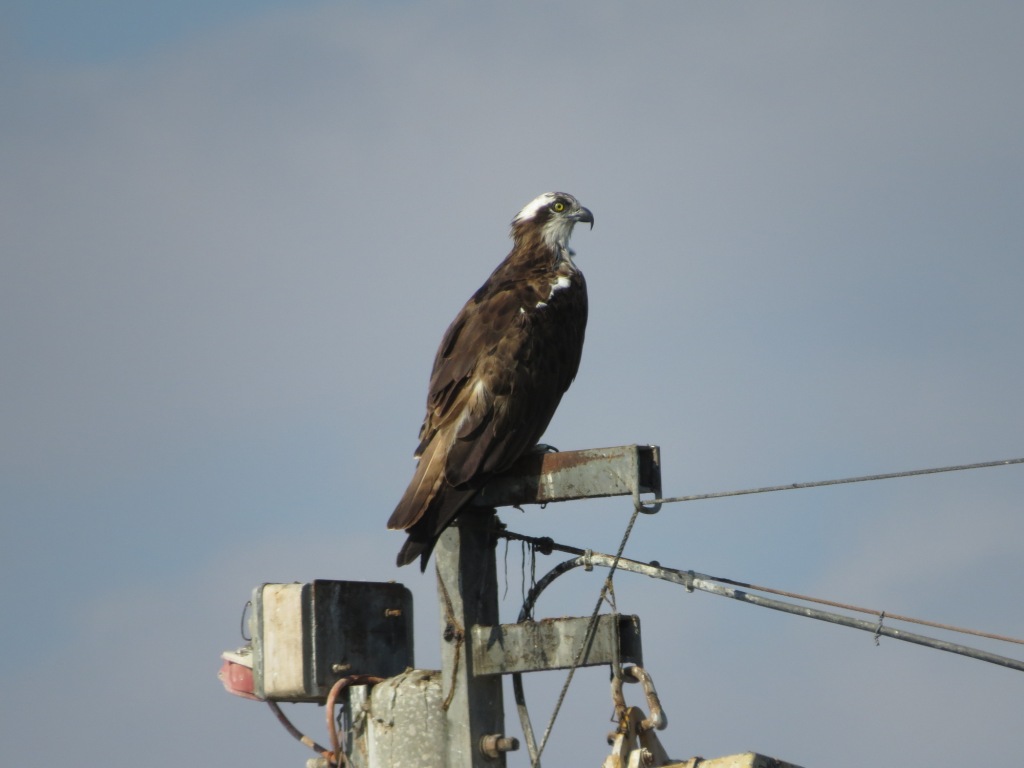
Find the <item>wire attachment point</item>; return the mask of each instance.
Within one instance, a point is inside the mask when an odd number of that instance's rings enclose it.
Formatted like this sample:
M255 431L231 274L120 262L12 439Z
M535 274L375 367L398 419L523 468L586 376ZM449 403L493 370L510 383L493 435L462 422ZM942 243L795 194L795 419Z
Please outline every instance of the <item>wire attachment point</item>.
M873 636L876 647L880 645L880 637L882 633L883 628L883 624L885 617L885 611L882 611L879 615L879 620Z

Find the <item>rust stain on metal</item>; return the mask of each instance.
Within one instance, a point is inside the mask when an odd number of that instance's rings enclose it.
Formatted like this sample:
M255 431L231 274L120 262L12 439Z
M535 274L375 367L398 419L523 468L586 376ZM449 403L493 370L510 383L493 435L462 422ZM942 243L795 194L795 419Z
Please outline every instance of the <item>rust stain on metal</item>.
M591 462L595 456L588 456L582 452L565 452L563 453L551 453L543 455L541 465L541 469L545 473L574 468Z
M520 459L508 470L503 475L508 476L526 475L531 476L545 475L588 465L599 459L611 454L620 452L620 449L594 449L588 450L550 452L541 454L528 454Z
M653 492L657 494L660 490L660 455L657 446L628 445L615 447L550 453L531 453L522 458L506 472L493 478L480 491L474 502L475 506L500 506L526 504L542 504L586 498L595 498Z

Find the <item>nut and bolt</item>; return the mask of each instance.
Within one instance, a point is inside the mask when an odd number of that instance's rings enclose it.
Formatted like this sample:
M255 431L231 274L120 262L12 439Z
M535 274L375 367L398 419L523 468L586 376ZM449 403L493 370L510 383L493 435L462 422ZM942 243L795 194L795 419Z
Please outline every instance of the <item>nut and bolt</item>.
M489 734L481 737L480 744L480 750L486 757L494 759L498 758L503 753L519 750L519 742L517 738L509 737L499 734Z

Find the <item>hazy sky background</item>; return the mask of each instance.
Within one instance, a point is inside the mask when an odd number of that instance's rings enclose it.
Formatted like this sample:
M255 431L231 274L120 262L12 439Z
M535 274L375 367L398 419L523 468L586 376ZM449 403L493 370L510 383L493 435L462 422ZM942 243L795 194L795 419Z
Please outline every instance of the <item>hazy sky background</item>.
M409 477L431 359L447 323L508 250L507 223L522 205L544 190L568 190L594 211L597 225L572 241L590 286L591 316L583 365L545 439L564 449L651 442L662 446L665 491L673 495L1024 456L1024 89L1024 6L1018 3L567 2L481 3L166 2L17 0L0 4L0 607L0 760L4 765L301 766L310 754L279 727L265 706L227 695L216 678L220 651L240 645L238 616L255 585L321 578L404 581L416 593L418 665L439 664L433 576L392 566L403 537L384 526ZM734 603L624 574L616 578L619 610L642 615L646 660L670 720L661 740L677 758L755 750L806 766L1001 764L1019 755L1024 676L1004 668ZM1009 468L673 506L638 522L626 556L991 631L1024 637L1024 468ZM548 765L600 765L611 707L605 670L579 673L545 758ZM626 499L502 512L513 529L613 552L631 512ZM587 615L600 588L600 575L573 573L542 597L538 615ZM527 680L534 724L547 721L562 674ZM520 553L510 547L504 617L519 612ZM296 718L322 742L322 710L306 705ZM1022 647L967 641L1021 659ZM507 732L520 735L510 707Z

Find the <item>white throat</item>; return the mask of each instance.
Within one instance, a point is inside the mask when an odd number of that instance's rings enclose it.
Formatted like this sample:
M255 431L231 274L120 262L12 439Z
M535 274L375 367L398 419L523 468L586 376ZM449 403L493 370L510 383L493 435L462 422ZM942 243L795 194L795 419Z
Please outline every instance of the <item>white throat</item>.
M544 226L541 232L542 238L546 245L557 251L563 251L567 254L566 259L573 254L568 247L568 243L572 233L575 223L573 220L560 217L552 217Z

